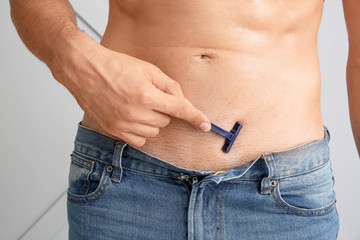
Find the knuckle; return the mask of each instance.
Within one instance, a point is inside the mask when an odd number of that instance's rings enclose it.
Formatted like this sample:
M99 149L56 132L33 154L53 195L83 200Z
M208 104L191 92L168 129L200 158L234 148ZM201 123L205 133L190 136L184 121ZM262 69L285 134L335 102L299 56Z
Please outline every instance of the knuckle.
M141 70L142 74L145 78L151 82L152 82L153 78L153 75L151 74L151 70L150 72L147 68L142 68Z
M184 115L184 105L182 104L177 104L175 108L175 112L174 113L175 117L180 118L182 118Z
M118 134L122 132L124 132L124 131L126 127L125 123L122 121L117 121L107 126L107 128L108 128L110 132Z
M182 92L182 89L180 83L174 80L173 83L173 89L177 92Z
M129 108L125 108L123 112L123 116L128 120L130 121L134 121L136 118L136 114L133 110ZM122 122L119 122L119 124L124 125Z
M127 130L127 126L124 122L120 121L116 124L116 126L117 130L121 132L125 132Z
M139 97L139 101L141 105L147 106L151 105L153 101L153 97L151 92L146 90L147 91L142 91Z
M160 67L157 66L149 62L146 62L147 67L147 71L150 73L153 73L153 77L158 76L160 76L164 74Z
M123 123L119 122L117 123L111 124L109 125L107 124L102 127L106 132L114 136L122 138L124 137L122 133L124 128Z
M160 68L160 67L157 66L150 63L149 62L149 67L151 67L155 72L159 74L163 74L163 72Z

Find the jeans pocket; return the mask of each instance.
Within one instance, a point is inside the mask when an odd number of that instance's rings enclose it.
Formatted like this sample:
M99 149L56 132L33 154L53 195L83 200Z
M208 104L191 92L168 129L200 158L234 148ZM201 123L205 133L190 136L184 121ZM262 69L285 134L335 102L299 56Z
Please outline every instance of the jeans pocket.
M67 194L69 201L76 202L89 202L99 198L104 192L106 188L110 181L109 173L106 169L108 165L100 161L84 154L74 151L73 151L71 155L71 160L69 174L68 185L69 183Z
M334 191L334 175L329 160L325 165L313 171L299 175L274 180L273 185L275 185L272 195L277 205L278 206L287 212L304 216L318 216L327 214L335 210L336 195Z

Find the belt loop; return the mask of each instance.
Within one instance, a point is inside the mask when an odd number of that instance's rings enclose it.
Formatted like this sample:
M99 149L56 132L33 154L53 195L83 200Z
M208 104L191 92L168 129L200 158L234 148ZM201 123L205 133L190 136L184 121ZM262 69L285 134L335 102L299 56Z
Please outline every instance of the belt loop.
M261 182L261 189L260 193L263 194L269 194L271 193L273 188L276 184L274 184L274 180L272 179L275 175L275 164L272 152L269 152L262 154L262 156L268 168L268 176L263 178Z
M121 141L117 141L116 144L114 152L113 160L112 164L114 168L114 169L111 176L112 181L119 183L121 181L122 175L122 165L121 167L122 154L124 149L127 145L127 142Z

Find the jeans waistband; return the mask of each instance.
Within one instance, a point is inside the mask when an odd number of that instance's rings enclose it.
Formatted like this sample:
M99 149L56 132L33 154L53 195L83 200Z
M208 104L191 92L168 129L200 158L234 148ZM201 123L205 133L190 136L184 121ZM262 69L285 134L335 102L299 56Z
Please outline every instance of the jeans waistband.
M223 172L203 171L181 168L149 154L121 140L116 139L95 130L85 127L79 122L76 136L74 144L74 150L98 160L105 162L112 165L118 170L114 172L113 179L121 180L122 170L124 168L153 175L175 177L186 174L192 177L198 176L202 176L210 180L217 182L235 179L248 180L253 180L266 178L270 179L287 177L302 174L316 169L326 164L329 160L330 151L329 146L330 134L328 129L324 124L324 138L320 140L313 140L285 150L279 151L271 151L261 154L255 159L247 163Z

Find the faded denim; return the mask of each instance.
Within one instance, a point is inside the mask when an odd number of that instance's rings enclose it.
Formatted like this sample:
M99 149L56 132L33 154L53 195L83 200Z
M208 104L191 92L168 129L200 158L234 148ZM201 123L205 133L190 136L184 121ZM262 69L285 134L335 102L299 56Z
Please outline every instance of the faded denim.
M307 239L316 240L329 240L336 239L339 228L339 219L336 207L336 196L333 188L334 176L331 166L329 145L330 135L328 128L324 125L324 139L311 141L290 149L264 153L255 160L225 172L197 171L180 168L148 154L130 145L83 126L80 121L75 141L74 150L71 155L67 208L68 209L69 239L103 240L114 239L194 240L233 239L256 240L268 239L285 240Z

